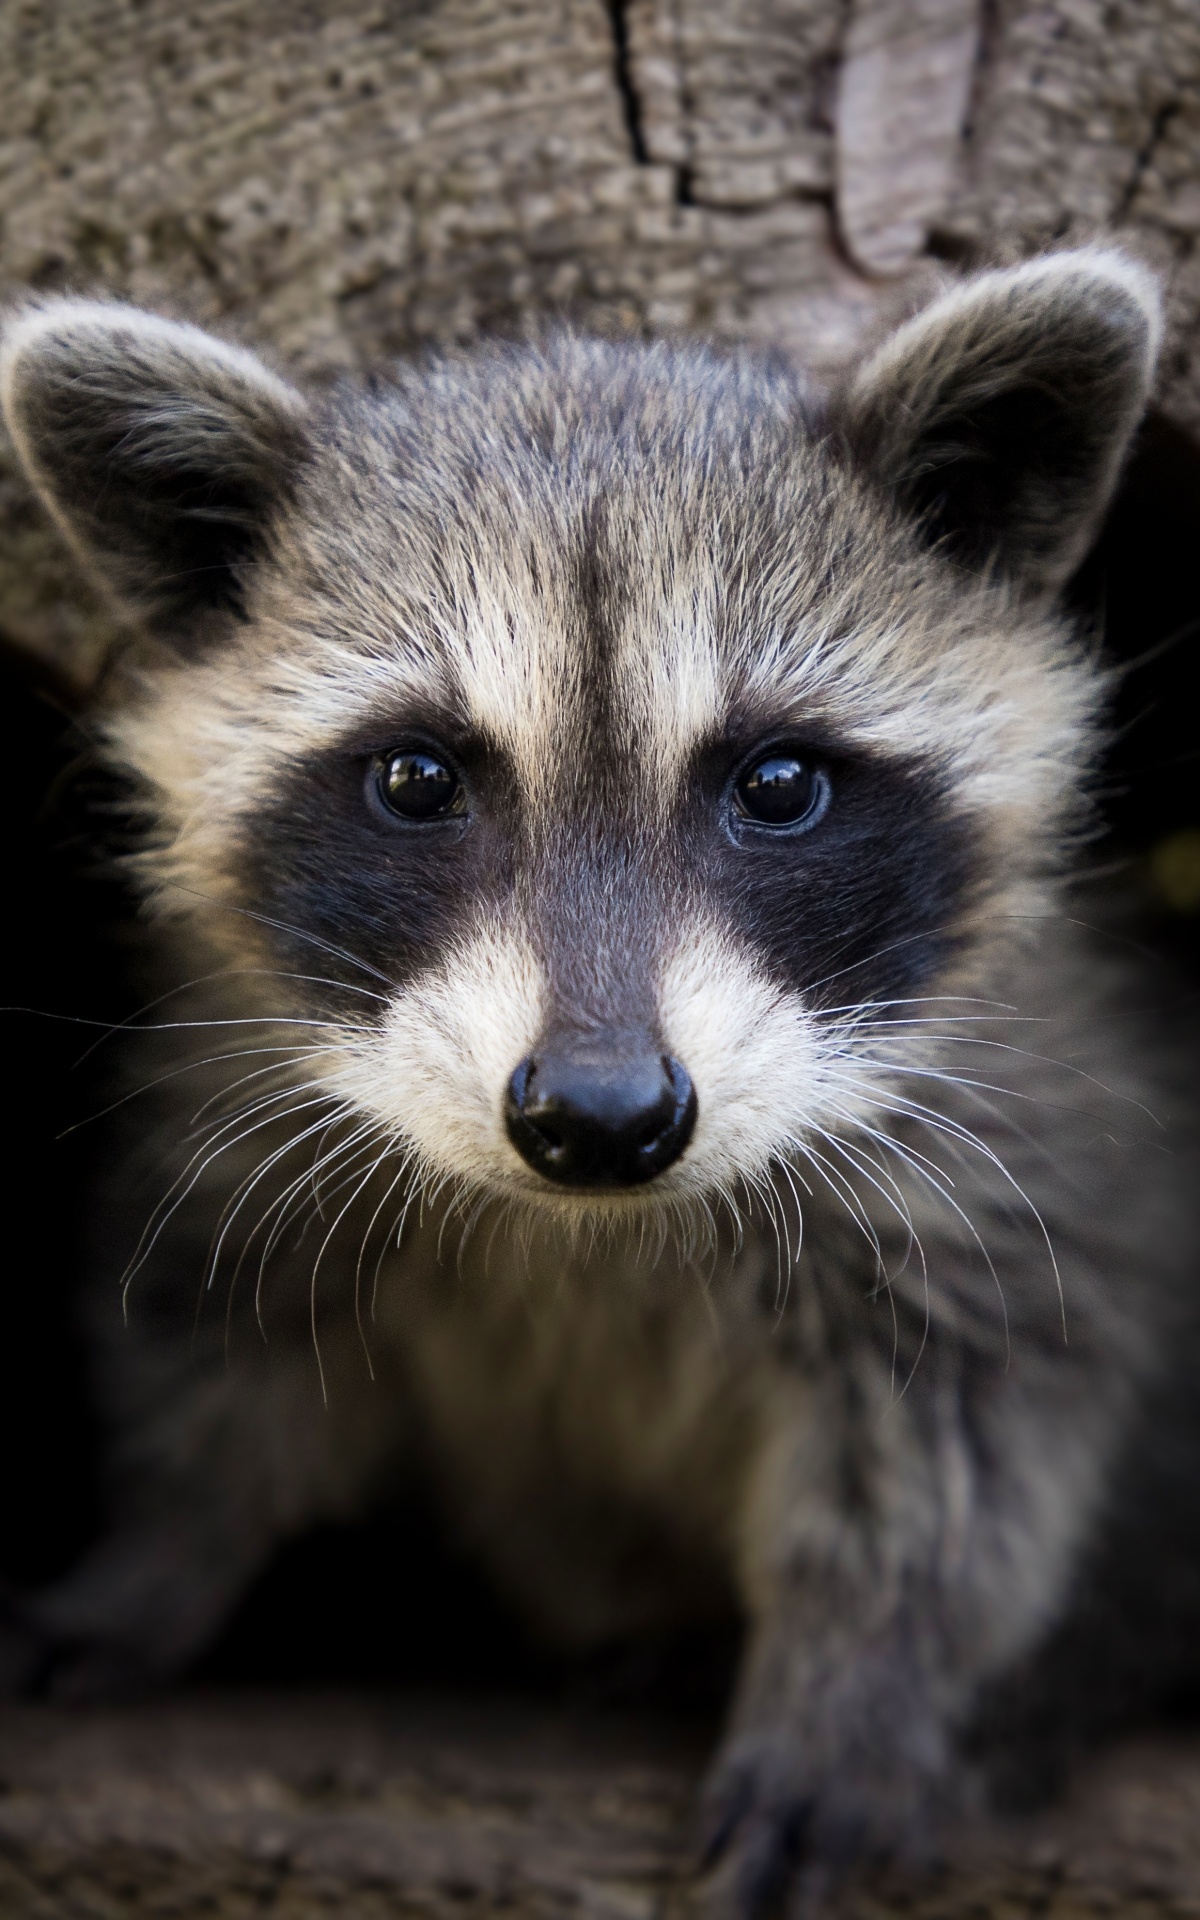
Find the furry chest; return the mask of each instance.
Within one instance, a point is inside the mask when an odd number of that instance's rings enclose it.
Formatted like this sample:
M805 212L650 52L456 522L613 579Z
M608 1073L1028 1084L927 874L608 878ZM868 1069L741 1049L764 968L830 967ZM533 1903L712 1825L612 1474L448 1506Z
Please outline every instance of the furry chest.
M662 1619L726 1610L746 1486L772 1390L773 1365L734 1317L721 1314L695 1269L616 1257L574 1260L505 1243L485 1259L441 1262L409 1247L410 1263L381 1290L380 1320L404 1372L431 1471L446 1493L456 1526L547 1625L569 1639L589 1641ZM753 1298L752 1279L745 1271L725 1274L733 1292Z

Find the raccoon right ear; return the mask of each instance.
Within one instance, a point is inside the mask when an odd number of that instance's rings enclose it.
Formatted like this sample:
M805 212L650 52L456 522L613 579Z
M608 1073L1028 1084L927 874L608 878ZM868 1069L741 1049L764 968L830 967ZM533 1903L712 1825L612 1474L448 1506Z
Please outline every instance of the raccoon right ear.
M1153 276L1112 249L1083 248L982 275L949 292L897 331L860 370L843 401L843 425L858 462L918 516L927 534L969 566L991 566L1033 591L1053 591L1064 583L1087 551L1115 485L1122 459L1147 403L1161 328L1161 299Z
M305 405L302 396L250 354L188 326L112 303L64 300L20 311L8 320L0 340L0 402L16 452L33 487L91 573L126 610L151 625L182 636L207 613L241 607L242 573L290 490L306 454Z

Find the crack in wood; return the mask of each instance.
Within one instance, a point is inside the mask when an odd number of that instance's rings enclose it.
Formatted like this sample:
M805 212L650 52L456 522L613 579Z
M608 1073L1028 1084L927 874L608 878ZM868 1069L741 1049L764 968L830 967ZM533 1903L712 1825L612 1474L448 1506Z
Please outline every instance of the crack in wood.
M628 21L628 0L606 0L613 43L613 71L622 106L623 117L635 162L641 166L650 163L643 127L641 102L632 75Z
M1113 215L1114 224L1121 224L1128 216L1150 166L1169 126L1180 111L1180 101L1164 102L1155 112L1147 139L1135 155L1128 179Z

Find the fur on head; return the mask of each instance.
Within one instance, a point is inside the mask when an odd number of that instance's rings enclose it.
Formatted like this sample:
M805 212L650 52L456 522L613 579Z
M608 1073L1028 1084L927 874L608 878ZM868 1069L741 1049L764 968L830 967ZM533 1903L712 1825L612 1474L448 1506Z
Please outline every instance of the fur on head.
M947 293L884 344L824 407L780 361L689 346L604 344L559 333L538 346L492 346L309 401L248 354L186 327L113 305L66 300L27 308L8 320L0 366L4 415L33 486L94 573L144 625L152 645L104 720L109 754L140 782L152 826L139 865L149 899L219 966L272 968L275 1011L331 1023L305 1071L426 1175L579 1219L704 1200L762 1180L823 1129L846 1134L875 1109L878 1061L920 1057L921 1016L988 989L996 954L1041 910L1079 807L1100 677L1053 602L1097 526L1148 393L1160 323L1154 282L1120 254L1086 249L987 274ZM682 1062L695 1092L695 1130L672 1164L640 1185L575 1193L530 1166L504 1119L514 1069L552 1055L600 1072L645 1057ZM453 805L422 818L390 813L381 779L403 752L425 754L453 784ZM757 818L741 802L769 761L805 789L809 810L785 821Z

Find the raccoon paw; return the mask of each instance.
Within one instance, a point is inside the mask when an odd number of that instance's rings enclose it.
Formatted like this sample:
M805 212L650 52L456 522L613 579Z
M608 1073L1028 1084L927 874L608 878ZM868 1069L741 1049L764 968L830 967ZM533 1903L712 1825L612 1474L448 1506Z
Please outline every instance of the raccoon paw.
M793 1920L804 1920L819 1912L851 1867L902 1857L924 1858L943 1796L938 1782L917 1778L898 1758L895 1776L885 1784L874 1768L858 1770L849 1756L815 1771L804 1741L775 1734L767 1736L743 1735L728 1745L717 1760L702 1793L699 1846L700 1904L716 1920L757 1920L786 1908Z
M781 1756L740 1742L717 1762L701 1794L698 1866L702 1881L701 1906L717 1920L753 1920L778 1908L794 1884L803 1877L813 1805L812 1796L800 1783L800 1774L781 1762Z

